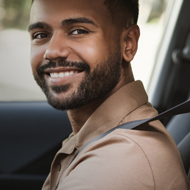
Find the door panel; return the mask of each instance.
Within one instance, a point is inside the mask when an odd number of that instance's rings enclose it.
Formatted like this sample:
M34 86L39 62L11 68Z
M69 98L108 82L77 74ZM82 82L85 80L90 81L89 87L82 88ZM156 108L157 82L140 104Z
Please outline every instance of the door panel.
M4 184L11 186L15 183L19 185L19 181L23 183L27 181L26 184L30 183L38 185L42 183L48 174L52 160L56 153L61 147L62 142L71 132L71 128L66 111L58 111L54 109L45 102L0 102L0 150L1 154L0 159L0 187ZM33 188L38 189L39 187Z

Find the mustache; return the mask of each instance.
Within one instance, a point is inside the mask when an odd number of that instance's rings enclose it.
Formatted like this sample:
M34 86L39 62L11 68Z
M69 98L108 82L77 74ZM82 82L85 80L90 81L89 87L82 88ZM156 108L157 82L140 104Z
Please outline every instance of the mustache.
M90 68L88 64L85 62L76 62L68 61L62 59L58 60L57 62L55 62L51 60L46 64L42 66L40 66L37 70L38 75L41 76L43 75L46 69L54 68L59 67L71 67L78 68L85 71L89 73L90 72Z

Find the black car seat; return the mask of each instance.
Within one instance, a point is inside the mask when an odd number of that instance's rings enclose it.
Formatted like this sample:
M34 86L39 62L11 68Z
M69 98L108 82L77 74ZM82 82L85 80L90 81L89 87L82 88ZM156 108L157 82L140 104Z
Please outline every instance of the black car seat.
M168 123L166 127L168 131L172 136L177 146L180 143L190 131L190 113L188 113L186 114L178 115L172 118L169 123Z
M167 129L174 139L181 155L185 170L190 180L190 115L189 113L187 114L179 115L172 118L171 120L166 127Z

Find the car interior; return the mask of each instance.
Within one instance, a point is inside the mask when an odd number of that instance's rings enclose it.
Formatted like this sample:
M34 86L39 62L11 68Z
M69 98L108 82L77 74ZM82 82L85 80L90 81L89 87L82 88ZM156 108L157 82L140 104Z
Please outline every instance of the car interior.
M190 26L189 22L188 9L190 6L190 1L175 1L166 29L166 31L163 37L162 42L160 45L160 50L167 48L167 50L161 55L158 53L156 58L157 60L156 66L158 66L160 61L162 62L160 67L155 67L152 76L153 74L152 80L156 80L154 78L157 74L158 76L156 83L150 84L150 88L153 88L153 94L151 102L152 104L160 113L178 104L187 100L190 96L190 88L189 90L190 82L190 30ZM176 143L179 149L186 172L190 180L190 126L189 128L190 123L189 116L190 118L190 113L186 113L188 114L184 114L162 120L163 124L164 124ZM177 11L179 11L178 17L175 23L171 32L167 29L172 22L172 18L173 18ZM165 37L170 34L167 47L165 47Z
M72 132L70 124L66 111L59 111L54 109L45 101L40 101L6 102L0 101L0 162L0 189L4 189L9 190L13 189L28 190L37 190L41 188L49 172L52 161L56 153L61 147L62 142ZM148 90L151 95L149 100L158 111L160 113L190 98L190 27L189 16L190 0L174 0L162 39L155 60L155 66L153 70ZM190 113L188 113L161 120L174 139L181 155L185 170L190 180Z

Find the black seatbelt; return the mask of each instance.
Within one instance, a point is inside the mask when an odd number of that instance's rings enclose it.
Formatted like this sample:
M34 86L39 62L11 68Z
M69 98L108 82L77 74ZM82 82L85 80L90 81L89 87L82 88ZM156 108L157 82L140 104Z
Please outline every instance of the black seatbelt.
M71 164L74 159L88 146L93 143L100 139L101 139L113 131L117 129L134 129L138 127L148 123L152 121L159 120L164 118L169 117L180 114L189 113L190 111L190 99L186 101L164 112L163 112L156 116L152 118L142 120L138 120L126 123L123 124L115 127L111 129L97 137L90 141L79 149L79 150L73 159L70 164Z

